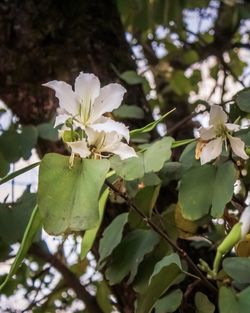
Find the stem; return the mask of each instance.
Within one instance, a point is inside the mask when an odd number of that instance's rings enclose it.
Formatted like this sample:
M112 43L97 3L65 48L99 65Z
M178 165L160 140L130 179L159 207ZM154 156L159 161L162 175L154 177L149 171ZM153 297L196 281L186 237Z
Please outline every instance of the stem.
M138 208L134 205L131 199L126 194L122 192L118 189L112 184L109 181L105 180L105 184L116 193L125 200L128 205L135 211L139 214L145 223L147 224L157 233L170 245L172 246L174 250L178 253L181 258L186 260L186 261L195 274L200 278L204 286L205 286L211 291L215 294L217 294L217 290L215 286L207 279L185 251L178 246L174 241L172 241L170 237L160 228L145 214Z

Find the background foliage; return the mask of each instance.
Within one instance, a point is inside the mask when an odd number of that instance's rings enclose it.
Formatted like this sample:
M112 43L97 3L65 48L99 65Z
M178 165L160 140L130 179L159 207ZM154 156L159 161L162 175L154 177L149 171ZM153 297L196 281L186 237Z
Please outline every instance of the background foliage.
M0 96L3 103L0 113L0 175L1 193L0 216L0 240L1 282L7 282L1 290L0 303L1 312L70 312L107 313L111 312L164 313L176 312L223 313L248 313L250 304L249 243L248 237L227 255L215 280L208 280L197 266L201 257L211 266L218 245L237 221L246 204L249 188L249 161L243 162L225 154L214 164L201 165L195 158L195 142L191 142L196 135L201 122L206 124L209 105L218 104L228 110L231 123L238 118L248 127L249 101L249 32L250 6L249 1L224 0L180 0L128 1L118 0L94 1L0 0ZM139 151L139 158L122 161L114 155L109 161L114 172L107 181L115 189L108 191L103 182L109 166L106 161L91 165L98 173L97 190L88 192L89 176L94 183L97 178L92 170L87 178L78 174L91 168L85 162L76 164L74 172L67 172L68 152L53 127L54 116L58 104L52 92L40 85L52 79L64 80L72 83L80 71L96 73L103 84L116 81L124 85L128 91L123 105L113 113L114 117L127 123L131 130L131 144ZM22 187L16 175L38 165L33 165L15 174L15 170L33 163L42 159L40 167L39 192L37 197L37 172L33 168L31 177L22 180ZM77 227L87 211L96 221L99 211L98 226L89 221L84 231ZM250 147L250 136L247 127L237 134ZM158 123L153 122L173 108L177 109ZM52 190L56 196L52 200L46 197L46 190ZM71 207L70 213L62 206L66 203ZM72 184L79 181L72 196ZM83 206L86 211L79 210L79 203ZM51 236L47 235L41 228L41 222L43 227ZM97 204L99 189L102 196ZM17 258L12 263L19 247Z

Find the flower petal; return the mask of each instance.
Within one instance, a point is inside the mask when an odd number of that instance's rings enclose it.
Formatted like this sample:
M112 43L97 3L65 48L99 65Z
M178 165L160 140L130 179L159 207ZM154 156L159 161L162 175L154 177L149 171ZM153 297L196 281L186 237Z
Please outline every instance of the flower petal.
M100 95L95 99L92 110L90 116L90 120L92 123L97 119L103 115L104 113L111 112L120 106L125 92L126 92L126 90L122 85L115 83L113 83L101 88Z
M232 137L231 135L227 135L230 142L231 147L235 155L236 155L243 159L247 159L249 158L247 154L245 152L245 148L244 150L245 144L240 138L236 137Z
M214 127L215 126L210 126L207 128L202 127L198 130L200 134L200 138L204 140L209 140L214 138L215 136L216 138L216 133Z
M230 123L226 123L225 125L228 130L233 132L238 131L240 130L240 126L236 124Z
M59 100L59 106L70 114L74 116L78 114L79 104L77 100L77 97L72 88L70 85L62 81L60 81L54 80L42 85L43 86L48 87L54 90L55 91L55 95Z
M75 93L78 95L82 102L93 104L95 99L97 98L100 92L100 82L98 78L93 74L91 74L80 72L79 76L76 78L75 83Z
M216 105L212 105L210 111L210 116L209 125L213 125L224 124L227 122L228 118L227 114L224 111L221 106Z
M60 114L56 116L55 120L54 127L58 127L56 126L61 125L65 123L65 121L71 116L68 114Z
M117 122L109 118L103 117L101 117L93 124L88 125L89 127L98 132L103 131L107 133L114 132L112 131L116 132L125 138L128 143L129 141L129 131L127 127L122 123Z
M221 154L222 150L222 145L223 141L222 137L219 137L209 142L202 150L200 158L201 164L202 165L209 162L214 159L218 157Z
M124 143L120 142L119 144L115 145L113 149L111 151L111 149L108 151L118 155L121 159L122 160L127 159L133 157L138 157L134 149L128 145Z
M79 154L81 158L85 158L89 156L91 153L89 149L88 148L86 140L80 140L82 141L68 142L67 141L67 145L71 148L73 154Z

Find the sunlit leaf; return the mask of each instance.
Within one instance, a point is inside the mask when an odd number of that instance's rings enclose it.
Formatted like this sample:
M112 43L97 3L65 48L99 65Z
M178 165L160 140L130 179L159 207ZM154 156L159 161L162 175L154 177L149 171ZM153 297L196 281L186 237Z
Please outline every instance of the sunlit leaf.
M100 160L86 159L81 159L75 158L73 167L69 168L69 158L58 154L47 154L42 161L39 172L38 202L40 213L43 219L43 225L45 230L50 234L58 235L63 233L67 233L89 229L97 226L99 220L98 203L99 194L109 168L109 161L105 159Z

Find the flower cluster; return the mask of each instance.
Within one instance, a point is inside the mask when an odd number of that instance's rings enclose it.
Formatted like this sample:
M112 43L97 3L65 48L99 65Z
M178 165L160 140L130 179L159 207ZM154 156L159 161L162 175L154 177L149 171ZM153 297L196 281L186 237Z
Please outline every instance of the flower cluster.
M248 156L245 152L245 145L243 141L239 138L231 136L232 132L238 131L240 128L238 124L227 123L228 117L221 107L217 105L211 106L209 123L209 127L206 128L202 127L199 130L200 136L196 151L196 158L199 159L200 157L201 165L205 164L218 157L222 152L223 142L226 147L229 143L234 154L243 159L248 159Z
M121 159L124 159L137 156L133 148L122 142L123 137L129 143L129 130L123 123L119 123L103 115L104 114L112 111L120 106L124 95L126 91L120 84L114 83L108 85L101 88L99 79L95 75L81 72L75 81L74 89L68 84L62 81L51 81L42 85L55 90L55 95L59 100L59 107L55 122L55 127L62 124L60 134L63 139L71 149L71 164L73 161L75 153L84 158L91 156L99 157L104 153L111 153L119 155Z

